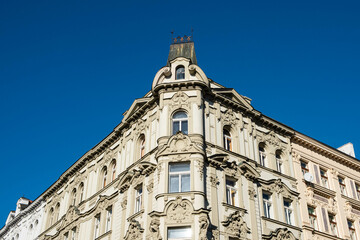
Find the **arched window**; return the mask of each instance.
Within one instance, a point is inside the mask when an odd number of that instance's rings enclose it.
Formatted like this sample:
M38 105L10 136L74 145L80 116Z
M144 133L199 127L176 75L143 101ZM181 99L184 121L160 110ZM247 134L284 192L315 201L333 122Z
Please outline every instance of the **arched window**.
M281 150L277 150L275 155L276 159L276 167L278 172L282 173L283 171L283 162L281 157L282 153Z
M81 183L79 187L80 197L79 202L82 202L84 199L84 183Z
M50 226L54 223L55 219L55 213L54 208L51 208L49 212L49 226Z
M260 144L259 147L259 159L260 165L264 166L265 167L267 166L266 159L266 155L265 151L264 147L265 148L264 144Z
M105 166L102 171L102 185L101 185L103 189L107 184L107 169Z
M181 111L174 114L172 119L173 127L173 134L175 134L179 131L180 131L185 134L188 134L188 118L186 113L182 111Z
M226 129L224 127L223 131L223 135L224 147L226 150L232 151L232 138L230 132Z
M60 209L60 203L57 203L56 207L55 208L55 219L53 220L58 221L59 217Z
M140 158L142 158L145 154L145 137L143 134L140 138Z
M116 161L114 160L111 165L112 167L111 166L112 170L111 177L111 181L115 180L116 176Z
M185 79L185 70L184 66L181 65L177 67L176 70L176 79Z
M77 192L76 188L74 188L71 194L71 200L70 205L71 205L75 206L76 204L76 197L77 193L76 190Z

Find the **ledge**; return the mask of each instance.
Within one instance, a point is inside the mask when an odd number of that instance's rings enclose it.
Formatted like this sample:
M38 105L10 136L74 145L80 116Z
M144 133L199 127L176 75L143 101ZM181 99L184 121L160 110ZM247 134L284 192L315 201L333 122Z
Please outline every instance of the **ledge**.
M243 208L237 206L231 205L225 202L222 202L222 206L224 206L226 208L233 209L231 210L239 211L243 213L247 213L247 210Z
M192 200L193 199L195 198L195 195L200 195L205 196L205 193L198 191L190 191L186 192L182 192L166 193L162 193L155 196L156 201L159 198L163 197L167 198L165 200L166 202L168 197L185 196L190 196Z
M267 221L272 222L279 225L295 230L300 231L302 231L302 229L303 228L299 227L285 223L275 219L264 217L266 216L261 216L261 219Z

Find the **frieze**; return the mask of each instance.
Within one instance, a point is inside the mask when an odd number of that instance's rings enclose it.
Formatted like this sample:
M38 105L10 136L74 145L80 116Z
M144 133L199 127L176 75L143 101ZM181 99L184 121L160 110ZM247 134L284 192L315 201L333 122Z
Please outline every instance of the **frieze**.
M182 108L185 109L190 110L189 96L185 93L183 91L179 91L175 93L171 99L171 103L169 105L171 111L174 109Z

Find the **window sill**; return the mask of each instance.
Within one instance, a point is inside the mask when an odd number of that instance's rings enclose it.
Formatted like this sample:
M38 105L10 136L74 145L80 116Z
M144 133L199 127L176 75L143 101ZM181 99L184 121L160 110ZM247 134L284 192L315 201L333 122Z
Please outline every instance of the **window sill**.
M196 191L191 191L187 192L180 192L168 193L164 193L156 195L155 198L157 200L162 197L164 197L165 201L167 201L169 197L184 196L190 196L192 200L195 199L195 195L200 195L205 196L205 194L204 192Z
M239 211L244 214L245 213L247 213L247 210L243 208L229 204L225 202L222 202L222 206L223 206L227 209L225 210L230 209L232 209L236 211Z
M144 213L144 209L141 209L141 210L135 213L129 217L128 218L127 220L130 221L135 218L143 214Z
M95 238L95 240L99 240L111 234L112 232L112 230L110 230L106 232L99 236L100 237Z
M300 231L302 231L302 228L300 227L294 226L296 225L291 225L281 221L274 219L265 217L265 216L260 217L263 218L261 219L267 221L280 225L285 226L285 227Z

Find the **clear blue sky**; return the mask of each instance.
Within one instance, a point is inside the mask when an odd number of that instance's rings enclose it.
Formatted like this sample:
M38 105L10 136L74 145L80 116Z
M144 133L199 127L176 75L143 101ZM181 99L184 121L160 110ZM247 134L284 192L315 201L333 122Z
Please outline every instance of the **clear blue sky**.
M4 224L9 211L15 209L16 200L22 196L34 199L50 186L58 177L80 157L108 134L122 120L122 115L136 98L142 97L150 89L154 75L166 62L172 29L177 34L188 34L193 27L198 65L204 70L208 77L253 99L253 106L265 114L333 147L338 147L350 141L355 145L355 152L360 156L359 124L360 38L360 1L232 1L205 1L201 2L181 1L26 1L0 1L0 158L2 169L0 176L1 201L0 210L0 226Z

